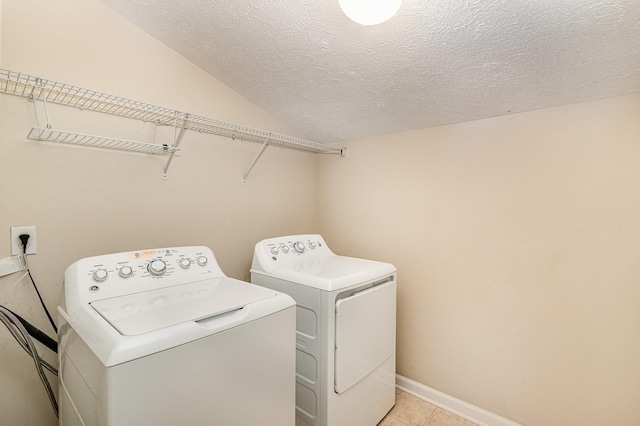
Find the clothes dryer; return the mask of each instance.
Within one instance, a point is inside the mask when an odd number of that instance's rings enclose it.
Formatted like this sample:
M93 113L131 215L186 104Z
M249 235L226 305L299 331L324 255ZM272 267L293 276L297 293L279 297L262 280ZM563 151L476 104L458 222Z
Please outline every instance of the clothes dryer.
M169 425L272 425L294 425L295 359L295 302L285 294L226 277L217 263L213 253L207 247L180 247L127 252L87 258L77 261L66 269L62 302L59 308L59 378L60 424L66 426L94 425L109 426Z
M291 236L267 239L256 244L251 271L251 283L289 294L296 302L296 425L331 426L375 426L395 404L396 268L390 264L336 255L329 248L321 236L316 234Z

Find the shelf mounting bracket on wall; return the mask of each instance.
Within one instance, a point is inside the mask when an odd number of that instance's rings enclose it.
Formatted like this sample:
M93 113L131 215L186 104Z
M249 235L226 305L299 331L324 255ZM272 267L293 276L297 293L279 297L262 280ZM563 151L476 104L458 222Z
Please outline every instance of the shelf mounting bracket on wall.
M269 138L265 138L265 139L257 155L249 167L247 171L243 176L242 181L243 185L246 184L246 180L248 176L259 159L262 155L268 145L269 141Z
M167 180L167 172L175 153L178 149L178 147L181 142L184 135L189 114L185 114L180 130L178 135L176 137L177 121L178 115L176 111L174 126L174 137L173 150L170 154L166 164L163 170L163 179Z

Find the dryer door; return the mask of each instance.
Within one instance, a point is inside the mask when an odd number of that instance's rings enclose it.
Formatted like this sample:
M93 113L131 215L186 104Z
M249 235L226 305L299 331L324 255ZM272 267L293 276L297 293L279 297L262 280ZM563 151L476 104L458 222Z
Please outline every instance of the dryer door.
M395 353L396 295L396 284L394 280L354 294L347 298L339 300L336 304L335 355L335 392L341 393L347 390L372 372Z

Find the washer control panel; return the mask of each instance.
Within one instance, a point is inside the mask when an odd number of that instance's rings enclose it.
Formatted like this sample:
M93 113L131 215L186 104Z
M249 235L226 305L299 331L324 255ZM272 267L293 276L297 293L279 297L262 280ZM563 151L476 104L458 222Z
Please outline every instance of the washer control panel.
M65 273L65 285L78 286L76 290L88 292L92 300L118 296L146 290L165 287L203 280L209 278L225 276L218 264L211 250L206 247L179 247L143 250L99 256L82 259L71 265Z

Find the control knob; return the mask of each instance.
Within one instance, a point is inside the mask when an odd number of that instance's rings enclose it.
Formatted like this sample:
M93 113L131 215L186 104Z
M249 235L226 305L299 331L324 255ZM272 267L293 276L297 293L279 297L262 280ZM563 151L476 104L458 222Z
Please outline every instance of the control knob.
M133 270L130 266L126 266L126 265L120 268L118 272L119 272L119 275L123 278L127 278L132 276L133 274Z
M271 249L270 250L273 255L277 255L279 252L279 251L278 247L271 247Z
M281 248L282 252L287 253L288 253L290 249L289 248L287 245L282 245Z
M148 264L147 271L148 269L149 273L155 276L159 276L163 275L166 271L166 264L163 260L157 259L152 261Z
M184 258L180 260L179 264L181 268L186 269L190 267L191 265L191 260Z
M96 281L101 282L106 280L108 276L108 273L106 269L97 269L97 270L93 272L93 279Z
M305 249L305 246L303 242L299 241L298 241L293 244L293 246L294 250L299 253L303 253Z
M196 260L199 266L205 266L208 262L208 261L207 257L203 256L199 256Z
M309 248L314 249L316 248L316 243L314 242L309 242Z

